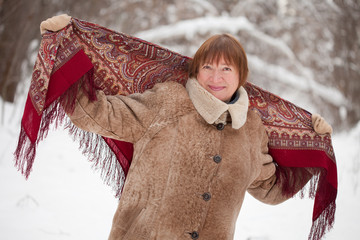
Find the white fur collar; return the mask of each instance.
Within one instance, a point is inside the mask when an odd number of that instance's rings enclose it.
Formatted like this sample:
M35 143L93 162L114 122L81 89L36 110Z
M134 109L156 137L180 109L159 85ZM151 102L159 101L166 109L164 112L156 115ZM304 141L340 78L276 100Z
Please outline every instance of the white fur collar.
M228 104L220 100L215 97L201 86L196 79L191 79L187 80L186 87L187 91L191 100L199 114L203 117L206 122L210 124L214 124L220 117L222 115L227 111L231 114L232 126L235 129L239 129L245 124L247 116L248 106L249 102L247 93L245 89L241 87L237 90L240 97L236 102L232 104Z

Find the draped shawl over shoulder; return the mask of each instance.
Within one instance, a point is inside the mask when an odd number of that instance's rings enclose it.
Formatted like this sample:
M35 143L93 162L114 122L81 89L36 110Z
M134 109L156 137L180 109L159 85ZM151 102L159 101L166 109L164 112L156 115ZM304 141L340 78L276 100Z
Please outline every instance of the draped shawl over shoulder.
M185 85L188 76L187 71L190 58L137 38L121 33L115 32L95 24L73 18L70 24L60 31L43 35L40 47L33 71L32 79L22 120L18 146L15 152L15 165L27 178L31 172L36 153L37 144L44 139L51 123L59 124L65 119L66 113L73 109L76 93L80 87L86 89L90 99L96 100L95 90L100 89L109 95L121 94L125 95L146 90L153 87L157 82L176 81ZM249 82L244 87L249 95L249 108L255 109L261 118L269 137L269 152L278 166L278 180L284 182L283 194L292 194L295 187L288 177L293 173L303 177L302 171L309 171L314 175L310 184L309 196L314 198L313 223L308 239L319 239L333 226L337 191L337 168L330 134L319 135L314 131L311 121L311 113ZM79 139L80 147L96 168L100 169L105 182L113 187L119 198L131 162L133 149L131 143L121 142L77 129L67 120L66 126L75 139Z

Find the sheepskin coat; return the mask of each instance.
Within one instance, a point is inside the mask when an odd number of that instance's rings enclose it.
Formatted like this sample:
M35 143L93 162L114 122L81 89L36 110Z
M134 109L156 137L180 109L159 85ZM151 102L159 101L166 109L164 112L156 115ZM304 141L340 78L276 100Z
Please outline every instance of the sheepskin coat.
M127 96L107 96L101 91L97 92L98 101L90 102L84 94L78 94L75 110L70 117L73 123L83 129L111 138L134 143L134 156L114 218L109 240L176 240L180 239L227 240L233 239L235 225L246 191L261 201L271 204L276 204L285 200L276 181L275 171L276 166L268 152L267 144L268 140L263 124L255 111L248 111L248 95L242 86L238 91L239 98L234 104L227 104L217 99L199 85L195 79L189 79L186 87L174 82L160 83L142 94L134 94Z

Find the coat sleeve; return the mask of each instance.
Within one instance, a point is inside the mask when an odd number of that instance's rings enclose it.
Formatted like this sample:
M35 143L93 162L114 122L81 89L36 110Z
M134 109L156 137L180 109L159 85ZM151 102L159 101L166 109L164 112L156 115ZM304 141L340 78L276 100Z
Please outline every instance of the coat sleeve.
M75 126L87 131L118 140L134 143L142 136L151 124L161 107L161 99L163 95L164 89L160 89L160 84L154 86L154 88L141 94L137 93L126 96L111 96L105 95L103 91L98 90L96 93L97 100L91 102L81 89L76 98L75 108L73 112L68 115Z
M273 160L271 156L268 153L268 137L264 129L262 134L261 141L261 152L258 157L262 165L261 170L259 175L253 183L249 186L248 191L252 196L261 201L265 203L273 205L281 203L288 199L292 197L298 192L302 189L312 176L308 171L302 169L294 170L290 171L286 179L287 182L280 181L277 176L279 176L278 172L280 168ZM294 188L291 194L283 192L284 184L289 186L289 182Z

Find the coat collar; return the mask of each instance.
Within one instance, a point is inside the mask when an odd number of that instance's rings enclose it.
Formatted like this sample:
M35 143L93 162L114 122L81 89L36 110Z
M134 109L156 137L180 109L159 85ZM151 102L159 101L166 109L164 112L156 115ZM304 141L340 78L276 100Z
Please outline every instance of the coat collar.
M241 87L237 90L240 97L236 102L232 104L228 104L220 100L215 97L201 86L196 79L191 78L187 81L186 86L187 91L191 100L199 114L203 117L206 122L210 124L214 124L227 110L230 114L233 128L238 129L244 125L246 121L249 101L247 93L245 89Z

